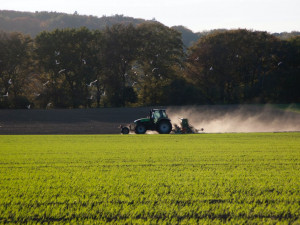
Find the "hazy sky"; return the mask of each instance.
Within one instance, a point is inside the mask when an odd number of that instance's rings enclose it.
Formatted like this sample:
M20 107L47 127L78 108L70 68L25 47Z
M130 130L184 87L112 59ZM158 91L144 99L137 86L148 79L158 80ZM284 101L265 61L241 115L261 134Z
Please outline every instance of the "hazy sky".
M77 11L81 15L92 15L100 17L104 15L109 16L117 14L138 18L149 19L154 19L168 26L178 25L182 25L194 31L200 31L221 28L243 28L273 32L296 31L300 31L300 0L79 0L1 0L1 4L0 9L4 10L32 11L52 11L70 13Z

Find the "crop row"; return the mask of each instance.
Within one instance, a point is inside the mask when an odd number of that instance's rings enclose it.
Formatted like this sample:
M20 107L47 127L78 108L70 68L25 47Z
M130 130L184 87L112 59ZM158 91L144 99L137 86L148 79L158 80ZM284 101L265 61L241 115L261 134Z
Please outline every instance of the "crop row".
M126 223L147 224L157 223L162 224L216 224L220 223L245 224L270 224L281 223L285 224L300 223L300 133L283 133L281 134L232 134L170 135L120 136L116 135L106 136L97 135L83 136L0 136L1 147L0 153L0 223L70 223L99 224L103 223L122 224Z

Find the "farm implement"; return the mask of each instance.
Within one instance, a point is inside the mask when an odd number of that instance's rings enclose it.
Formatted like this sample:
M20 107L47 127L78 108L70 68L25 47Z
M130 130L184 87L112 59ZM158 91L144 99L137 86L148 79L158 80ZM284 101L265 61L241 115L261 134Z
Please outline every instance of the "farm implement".
M191 125L190 126L189 122L187 118L181 118L179 119L180 121L179 125L175 124L174 123L174 127L173 132L176 134L188 134L199 133L204 131L204 129L202 128L199 130L195 128Z

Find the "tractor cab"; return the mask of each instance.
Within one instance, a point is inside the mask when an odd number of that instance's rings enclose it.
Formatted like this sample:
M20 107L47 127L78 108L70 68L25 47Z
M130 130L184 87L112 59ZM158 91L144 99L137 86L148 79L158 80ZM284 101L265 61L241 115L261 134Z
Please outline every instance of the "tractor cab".
M165 110L163 109L151 109L150 112L150 119L155 123L160 120L163 119L168 119L168 117Z

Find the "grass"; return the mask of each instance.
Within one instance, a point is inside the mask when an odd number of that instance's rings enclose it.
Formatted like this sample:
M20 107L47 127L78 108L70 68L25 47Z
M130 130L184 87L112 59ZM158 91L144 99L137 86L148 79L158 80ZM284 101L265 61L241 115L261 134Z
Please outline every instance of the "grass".
M50 223L93 224L221 224L300 224L300 133L251 133L249 134L211 134L189 135L92 135L0 136L0 223L23 224Z

